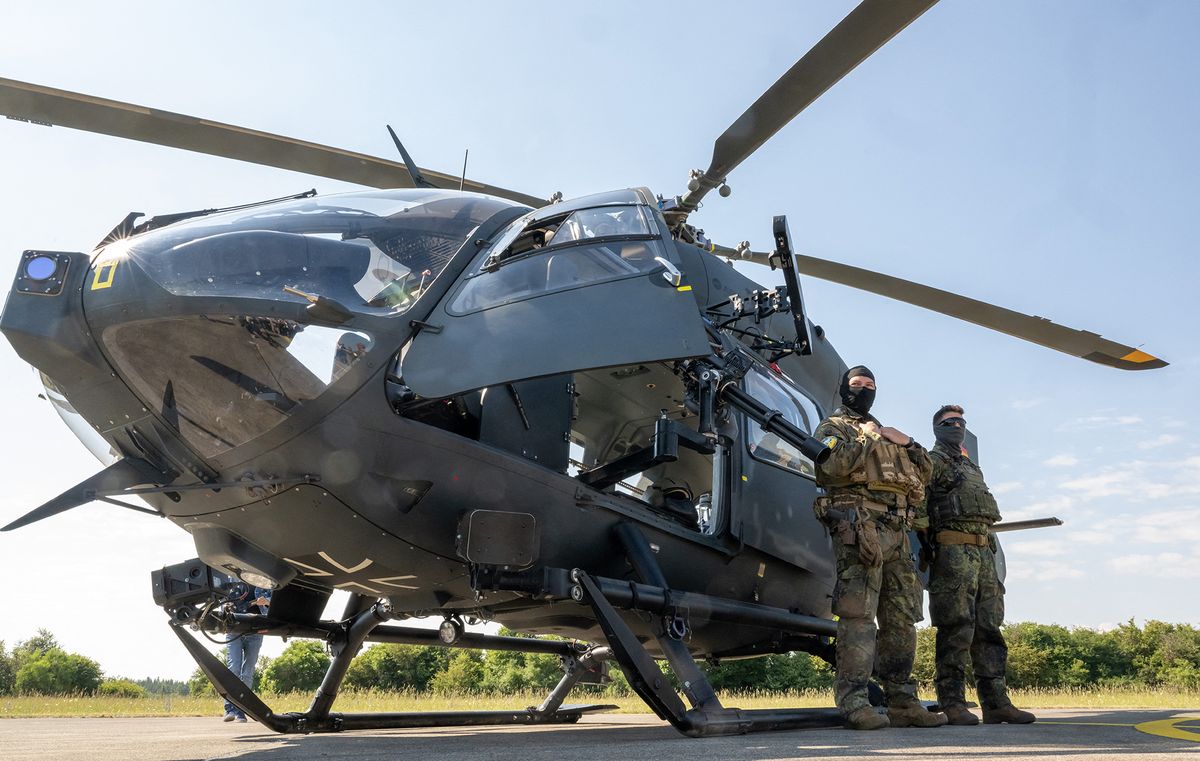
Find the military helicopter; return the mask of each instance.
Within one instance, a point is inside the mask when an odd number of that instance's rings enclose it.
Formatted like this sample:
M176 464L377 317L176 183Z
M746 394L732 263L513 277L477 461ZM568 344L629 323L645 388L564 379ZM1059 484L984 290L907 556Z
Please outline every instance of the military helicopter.
M244 207L123 219L90 254L26 250L0 320L0 329L23 358L40 370L49 396L68 423L109 465L5 528L13 529L98 499L165 517L193 535L199 557L153 572L154 595L179 638L222 694L276 732L321 732L390 727L569 722L605 706L564 704L570 691L614 661L657 715L694 737L837 722L830 710L724 708L696 661L800 650L831 658L832 557L826 533L811 514L814 468L826 451L807 435L833 406L844 362L805 310L800 276L823 278L922 306L1121 370L1161 368L1163 360L1098 336L878 273L794 254L785 218L774 219L772 253L710 242L688 221L710 191L726 192L729 173L844 75L934 4L931 0L865 0L719 137L709 168L692 173L686 194L665 198L638 187L567 200L545 199L417 167L397 140L399 162L40 86L0 79L0 113L346 180L381 190L321 197L308 194ZM331 710L351 660L366 641L547 652L563 657L564 678L539 707L505 712L346 714ZM254 632L325 639L335 656L308 711L276 714L187 632ZM219 573L277 590L268 616L230 613ZM766 290L728 264L743 259L783 270L786 286ZM502 637L465 631L471 619L495 621L522 632L570 639ZM352 592L342 617L324 621L322 612L334 589ZM444 619L437 632L388 622L430 615ZM688 705L661 672L655 658L666 658Z

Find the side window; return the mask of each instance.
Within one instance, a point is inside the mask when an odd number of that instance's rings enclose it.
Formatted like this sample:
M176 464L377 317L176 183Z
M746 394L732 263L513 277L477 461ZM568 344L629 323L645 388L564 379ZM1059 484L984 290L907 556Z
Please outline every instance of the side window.
M769 408L781 411L788 421L810 434L822 418L815 404L806 396L785 382L761 370L756 366L745 378L745 390ZM755 459L775 465L811 478L815 478L815 468L813 462L794 447L781 439L775 434L764 432L756 422L748 421L748 450Z
M447 311L453 314L462 315L556 291L652 272L661 266L656 260L664 250L648 223L643 210L635 206L615 206L580 210L556 219L545 219L533 222L523 218L502 233L451 301Z

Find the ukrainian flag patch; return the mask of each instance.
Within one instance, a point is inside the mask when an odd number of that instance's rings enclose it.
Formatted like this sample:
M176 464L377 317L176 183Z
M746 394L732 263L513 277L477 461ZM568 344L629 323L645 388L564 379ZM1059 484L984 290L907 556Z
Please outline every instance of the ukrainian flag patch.
M833 449L837 446L838 442L837 438L833 436L829 436L822 440L822 442L828 449Z

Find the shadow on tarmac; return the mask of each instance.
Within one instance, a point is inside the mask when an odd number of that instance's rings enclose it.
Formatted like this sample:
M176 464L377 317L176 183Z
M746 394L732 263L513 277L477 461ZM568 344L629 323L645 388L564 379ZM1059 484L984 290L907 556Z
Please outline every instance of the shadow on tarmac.
M799 730L691 740L665 724L633 724L630 719L596 717L574 727L460 728L380 731L362 734L292 736L262 735L237 738L238 758L268 761L303 758L341 758L362 760L402 757L449 759L509 759L527 761L596 758L629 759L675 753L702 755L710 759L756 759L896 757L897 751L919 751L925 757L968 755L973 758L1125 757L1200 752L1200 715L1176 722L1184 735L1195 733L1195 741L1145 733L1134 728L1139 723L1172 719L1187 711L1075 711L1049 716L1035 724L1023 726L993 725L936 728L932 730L902 729L855 733L845 729ZM247 747L271 745L247 752Z

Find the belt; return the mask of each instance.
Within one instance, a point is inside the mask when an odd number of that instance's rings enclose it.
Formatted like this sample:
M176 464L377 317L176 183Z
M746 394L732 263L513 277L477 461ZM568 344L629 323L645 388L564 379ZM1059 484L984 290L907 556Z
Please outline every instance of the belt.
M873 501L858 494L843 494L821 497L817 500L826 500L827 507L838 508L863 508L874 513L881 513L894 512L896 508L883 503Z
M980 547L989 546L990 540L988 535L981 535L949 530L944 530L936 533L935 540L939 545L971 545Z

